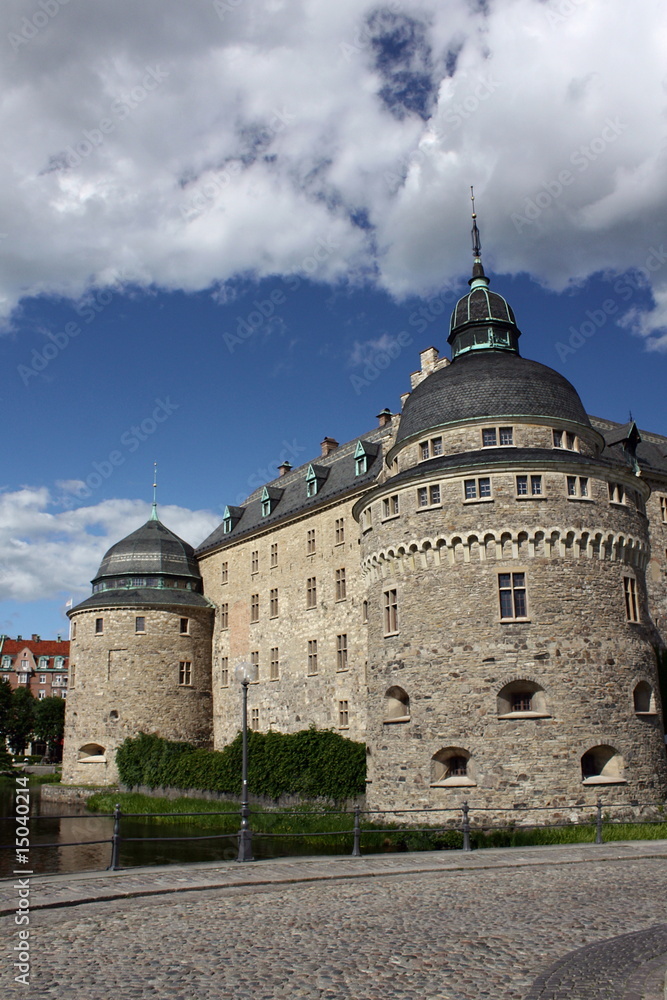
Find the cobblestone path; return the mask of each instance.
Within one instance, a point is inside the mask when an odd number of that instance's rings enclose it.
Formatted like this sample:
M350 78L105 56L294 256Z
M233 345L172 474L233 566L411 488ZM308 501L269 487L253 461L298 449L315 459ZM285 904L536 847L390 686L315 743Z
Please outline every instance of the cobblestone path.
M663 857L647 857L462 870L416 871L358 879L218 888L33 911L31 926L32 969L30 987L14 984L8 962L5 966L0 996L33 1000L209 1000L419 1000L590 1000L664 1000L664 964L667 959L667 866ZM5 954L16 930L5 923Z

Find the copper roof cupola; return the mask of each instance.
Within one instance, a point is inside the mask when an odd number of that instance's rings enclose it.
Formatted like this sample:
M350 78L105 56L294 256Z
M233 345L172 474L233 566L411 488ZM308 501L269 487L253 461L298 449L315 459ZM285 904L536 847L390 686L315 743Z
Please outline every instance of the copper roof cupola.
M463 354L475 351L490 350L508 351L518 355L518 339L520 335L512 309L502 296L489 290L490 280L485 274L481 259L481 243L474 203L474 194L471 194L473 209L472 243L473 263L472 277L469 281L470 291L458 301L452 314L448 341L452 348L452 360Z

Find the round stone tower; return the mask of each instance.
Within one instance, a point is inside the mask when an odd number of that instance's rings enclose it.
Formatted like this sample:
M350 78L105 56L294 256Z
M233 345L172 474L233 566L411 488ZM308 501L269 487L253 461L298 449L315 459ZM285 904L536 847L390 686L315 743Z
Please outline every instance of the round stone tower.
M645 571L650 554L645 502L651 492L631 462L625 468L603 457L604 438L592 427L575 388L556 371L519 355L519 329L507 301L488 289L473 226L474 266L469 292L455 306L450 327L451 362L434 360L405 402L395 443L387 457L388 477L357 502L363 567L368 579L369 805L384 808L450 808L468 798L477 808L564 807L594 802L601 793L607 801L639 805L664 798L667 776L654 647L659 641L647 609Z
M193 548L159 522L155 506L150 521L108 550L93 583L93 595L68 612L71 620L70 682L68 692L62 782L110 784L118 780L114 753L125 738L143 731L174 740L185 740L209 747L212 729L211 680L211 648L214 608L202 594L202 583Z

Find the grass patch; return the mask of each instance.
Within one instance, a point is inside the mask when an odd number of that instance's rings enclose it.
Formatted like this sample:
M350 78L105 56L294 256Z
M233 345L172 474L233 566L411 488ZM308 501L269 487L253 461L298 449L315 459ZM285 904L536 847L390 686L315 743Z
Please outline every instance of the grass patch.
M213 831L223 833L236 833L240 827L239 803L227 801L218 802L184 797L173 799L106 790L90 797L86 803L87 809L94 812L111 813L118 802L123 813L152 813L158 815L146 820L137 817L131 822L152 825L185 826L193 830L193 835L198 831ZM328 853L347 853L351 850L353 819L351 814L302 805L291 810L287 814L260 807L251 807L251 825L254 837L264 834L284 834L287 838L276 840L276 846L292 847L300 842L302 851L326 849ZM362 846L365 853L379 853L383 851L418 851L462 849L463 835L456 829L446 829L430 826L421 831L398 832L405 824L362 822ZM490 847L520 847L594 842L596 831L594 822L584 825L553 828L499 830L471 832L471 846L475 849ZM603 830L604 841L667 839L667 823L632 823L606 824ZM351 831L343 836L333 836L338 831ZM186 813L204 813L199 816L187 816ZM326 833L332 836L316 836Z

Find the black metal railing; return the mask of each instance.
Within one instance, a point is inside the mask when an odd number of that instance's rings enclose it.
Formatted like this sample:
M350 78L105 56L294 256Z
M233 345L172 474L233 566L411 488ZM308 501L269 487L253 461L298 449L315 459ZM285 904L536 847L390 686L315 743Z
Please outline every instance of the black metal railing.
M240 847L244 837L277 838L322 837L350 837L352 841L351 857L362 857L361 844L363 835L392 834L428 834L435 835L456 832L461 834L462 852L473 851L471 835L498 832L526 832L538 829L578 828L595 826L595 844L604 843L604 827L625 823L636 825L666 823L662 818L643 819L632 817L611 818L606 810L636 808L638 804L604 802L599 798L595 806L582 804L561 806L473 807L466 801L455 807L414 809L364 810L357 804L350 810L323 811L283 810L256 812L254 817L313 816L352 816L352 826L342 830L320 831L289 831L279 833L241 827L237 832L207 834L148 837L124 836L121 830L122 820L178 819L205 816L211 818L239 815L239 810L166 813L124 813L118 803L112 813L87 814L88 819L113 819L113 831L111 837L93 840L46 843L30 843L28 850L110 844L111 856L107 870L117 871L120 867L120 850L123 843L160 843L180 841L207 841L233 839L239 846L239 861L246 860ZM417 813L422 815L455 814L451 821L441 826L390 826L362 825L362 817L396 816ZM562 821L551 823L483 822L484 814L508 814L514 817L524 813L570 812L580 810L583 818L578 822ZM33 816L27 821L82 819L82 814ZM0 844L0 850L16 850L16 844ZM659 815L663 809L662 804L642 807L655 809ZM14 816L0 818L15 821ZM582 814L593 809L588 816Z

